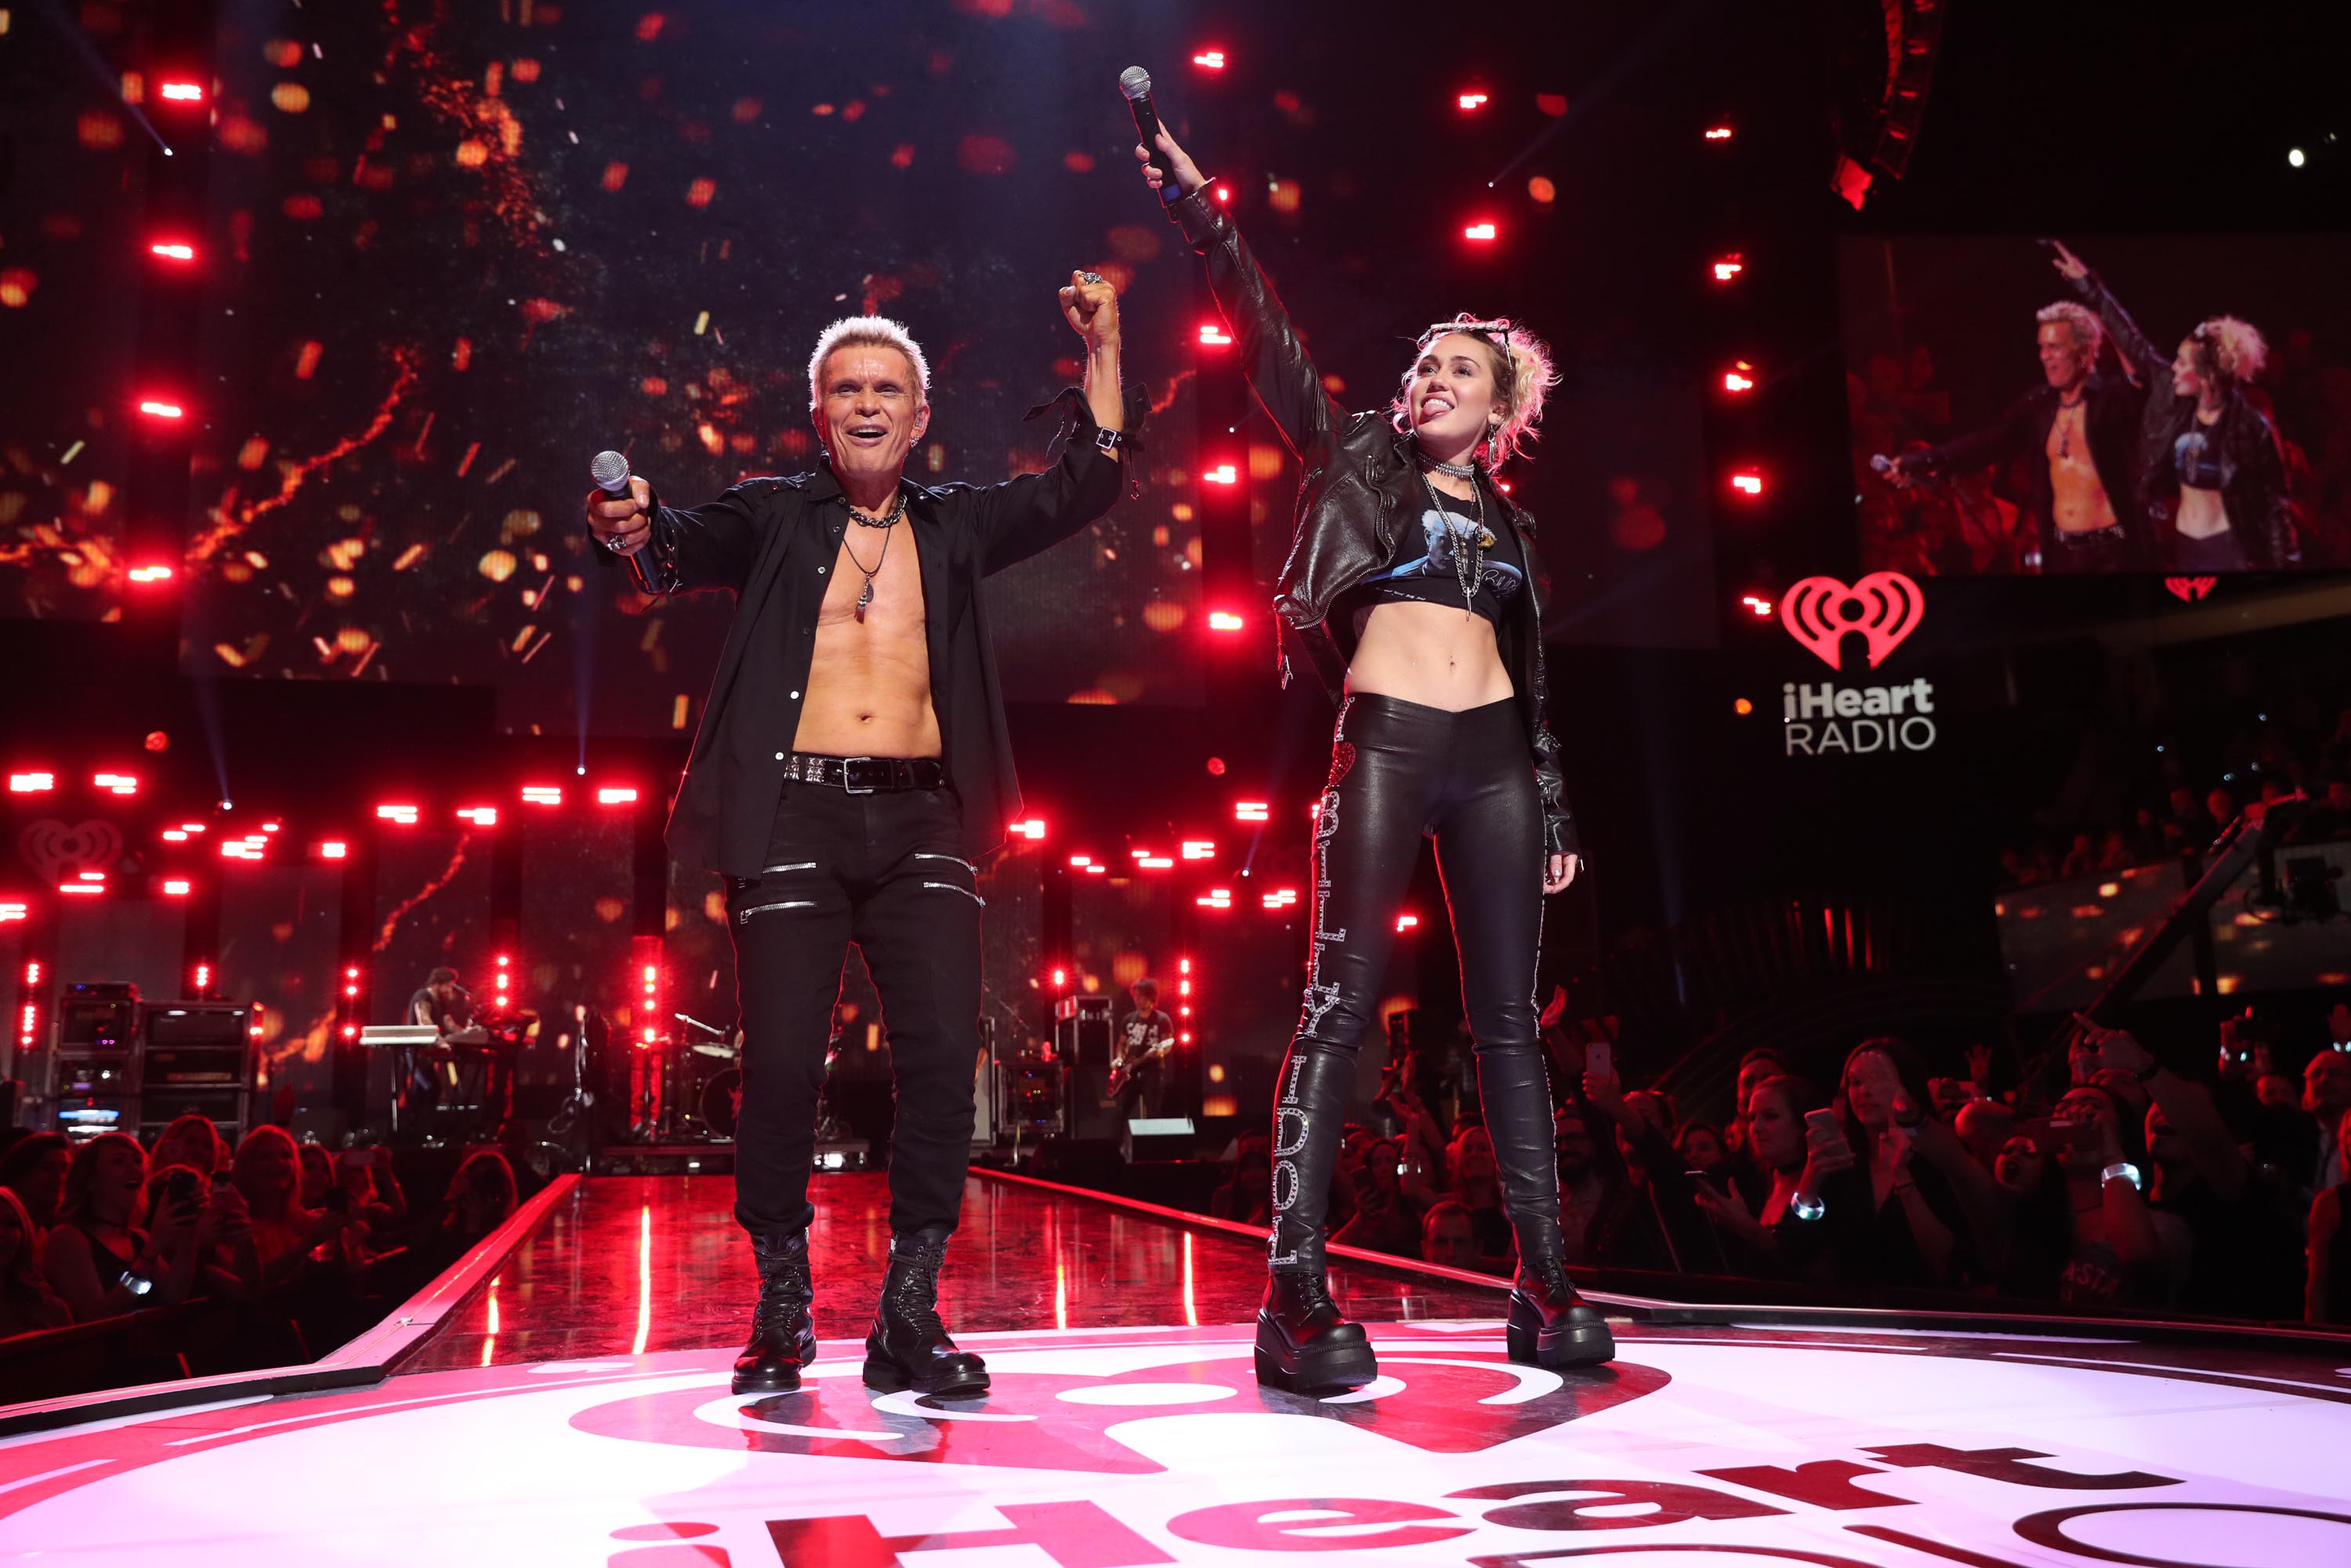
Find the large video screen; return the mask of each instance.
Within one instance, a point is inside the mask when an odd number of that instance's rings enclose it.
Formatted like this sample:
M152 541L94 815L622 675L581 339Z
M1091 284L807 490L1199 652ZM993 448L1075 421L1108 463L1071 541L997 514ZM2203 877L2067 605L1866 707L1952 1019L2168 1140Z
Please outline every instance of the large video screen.
M1865 567L1918 575L2145 572L2189 577L2351 567L2351 236L1850 237L1840 245L1840 279L1854 462Z
M814 467L806 364L827 322L870 310L907 322L931 361L933 420L909 476L989 484L1047 465L1056 422L1022 416L1079 377L1081 345L1054 298L1074 268L1099 268L1123 287L1129 319L1128 381L1170 382L1167 350L1191 268L1123 156L1114 36L941 6L924 26L862 26L705 0L653 6L287 7L235 0L223 7L203 421L187 563L189 659L200 674L496 683L510 731L660 733L694 726L732 609L724 593L652 602L588 548L580 521L591 455L618 447L673 506L700 503L742 476ZM1196 697L1199 559L1187 482L1176 476L989 586L1001 672L1012 697L1162 702ZM1180 392L1155 385L1163 433L1191 425ZM1181 469L1186 440L1154 441L1150 461ZM1042 69L1100 90L1038 94Z

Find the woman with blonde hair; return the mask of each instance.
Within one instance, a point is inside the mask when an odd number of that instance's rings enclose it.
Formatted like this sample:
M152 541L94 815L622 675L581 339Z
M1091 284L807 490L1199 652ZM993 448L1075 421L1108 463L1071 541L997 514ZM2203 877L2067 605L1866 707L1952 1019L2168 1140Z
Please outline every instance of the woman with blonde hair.
M230 1179L249 1212L263 1287L283 1284L299 1270L314 1248L341 1233L350 1217L304 1207L300 1201L301 1161L297 1144L284 1128L266 1124L253 1128L235 1147Z
M2064 245L2054 245L2056 268L2091 305L2134 379L2147 388L2139 455L2140 499L2166 569L2185 573L2282 570L2300 565L2299 538L2279 439L2270 421L2245 392L2267 363L2268 346L2254 326L2231 315L2210 317L2192 329L2168 361L2101 278Z
M1379 987L1422 837L1436 839L1478 1059L1479 1097L1520 1256L1507 1321L1510 1357L1555 1368L1608 1360L1614 1347L1605 1322L1578 1295L1564 1269L1550 1092L1533 998L1543 894L1565 888L1581 863L1555 740L1548 730L1531 522L1492 479L1492 468L1529 443L1555 375L1542 343L1513 321L1460 317L1424 329L1389 407L1353 415L1335 403L1270 282L1192 160L1163 130L1157 144L1166 174L1135 148L1155 192L1172 179L1180 195L1166 209L1198 254L1252 387L1305 469L1291 551L1276 596L1287 674L1292 653L1307 656L1340 706L1331 773L1315 818L1312 946L1301 1018L1277 1083L1269 1285L1256 1332L1259 1380L1303 1393L1363 1385L1377 1375L1367 1335L1337 1310L1324 1281L1324 1218L1359 1046L1377 1010Z
M140 1227L145 1202L146 1157L143 1148L127 1134L101 1134L74 1150L57 1225L47 1236L41 1264L51 1284L80 1322L183 1300L193 1275L193 1214L175 1211L152 1216L152 1229Z

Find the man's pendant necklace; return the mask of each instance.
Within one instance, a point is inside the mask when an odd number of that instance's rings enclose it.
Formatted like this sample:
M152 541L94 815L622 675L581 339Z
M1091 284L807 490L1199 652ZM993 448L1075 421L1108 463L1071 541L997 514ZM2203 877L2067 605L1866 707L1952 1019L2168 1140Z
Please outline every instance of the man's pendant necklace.
M2061 401L2057 420L2061 442L2059 456L2063 460L2071 458L2071 441L2074 424L2066 418L2069 412L2080 410L2084 406L2082 402L2066 403Z
M867 610L874 597L874 579L885 562L893 528L904 516L907 494L902 489L897 496L893 507L886 516L878 518L866 516L852 504L848 508L853 523L884 531L883 548L872 569L866 569L844 536L842 547L865 580L854 609L854 619L861 624L865 621Z

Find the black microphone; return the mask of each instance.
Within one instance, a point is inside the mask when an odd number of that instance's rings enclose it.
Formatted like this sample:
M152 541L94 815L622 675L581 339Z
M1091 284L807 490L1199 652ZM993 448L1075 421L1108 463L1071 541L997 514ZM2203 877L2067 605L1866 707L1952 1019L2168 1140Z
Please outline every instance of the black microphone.
M1156 144L1160 127L1151 96L1151 79L1145 68L1138 66L1126 68L1119 78L1120 91L1128 99L1141 143L1147 151L1149 162L1164 175L1159 195L1164 204L1172 204L1183 195L1167 154Z
M591 461L591 479L598 486L615 497L627 497L631 493L630 480L631 475L628 458L616 451L607 450L598 454Z

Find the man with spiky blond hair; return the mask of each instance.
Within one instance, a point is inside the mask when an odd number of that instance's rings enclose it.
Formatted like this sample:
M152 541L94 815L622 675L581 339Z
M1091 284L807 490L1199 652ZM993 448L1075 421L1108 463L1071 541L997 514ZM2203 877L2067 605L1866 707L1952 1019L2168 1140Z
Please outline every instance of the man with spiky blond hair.
M980 899L974 860L1001 842L1020 805L985 614L984 578L1068 538L1107 511L1123 488L1118 301L1101 276L1077 272L1058 293L1063 316L1087 344L1085 385L1064 392L1075 428L1053 467L988 486L910 483L905 464L930 421L928 361L904 326L871 316L828 326L810 363L810 410L824 461L810 475L744 479L702 507L668 508L635 476L626 497L590 494L590 533L653 594L726 588L738 605L667 830L671 852L726 876L745 1038L737 1145L737 1218L749 1234L761 1285L749 1342L734 1368L735 1393L789 1392L816 1354L808 1242L810 1176L829 1023L848 944L859 946L881 1000L896 1086L889 1264L863 1365L870 1386L949 1397L975 1397L988 1386L981 1358L956 1348L936 1311L937 1277L958 1215L972 1134L980 996Z
M1891 477L1900 486L1922 472L1965 473L2026 455L2027 494L2021 497L2038 533L2040 570L2053 574L2129 570L2142 566L2144 529L2137 510L2134 450L2143 392L2123 375L2101 372L2097 363L2105 335L2096 313L2074 301L2060 300L2035 311L2035 344L2043 382L2015 401L1995 424L1896 458Z

